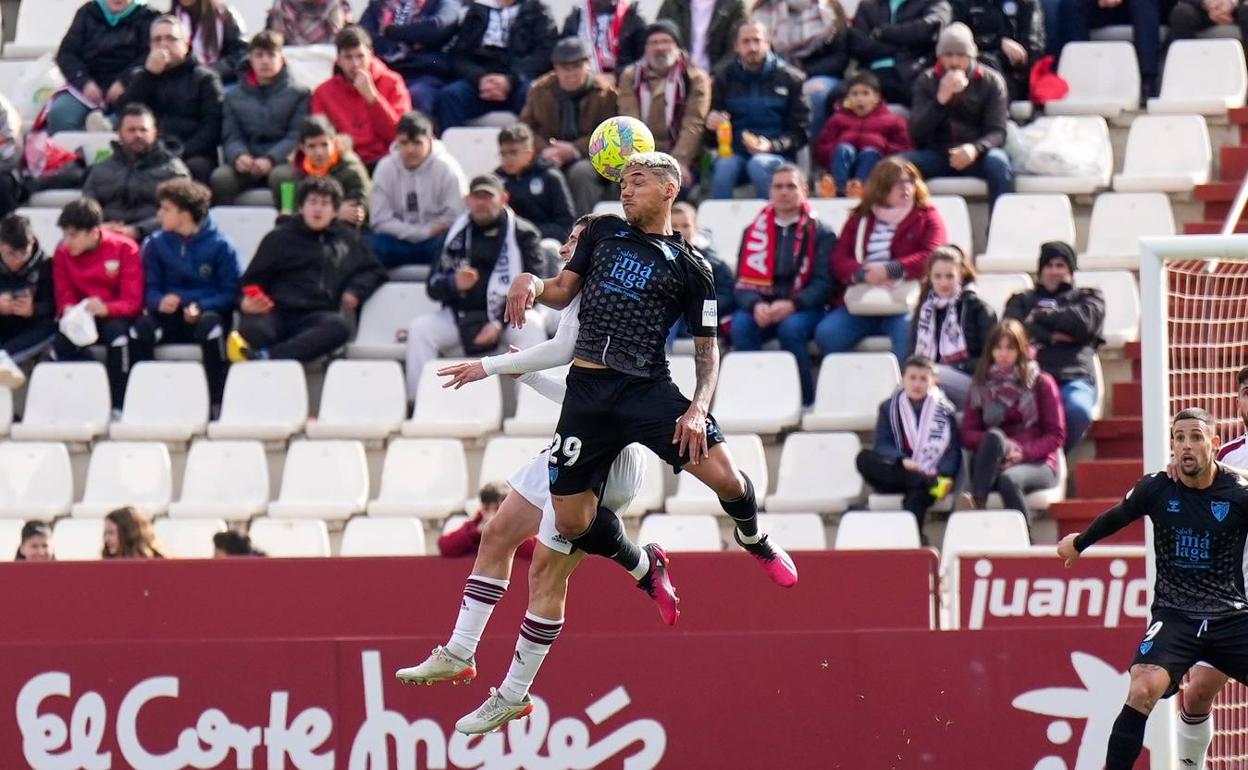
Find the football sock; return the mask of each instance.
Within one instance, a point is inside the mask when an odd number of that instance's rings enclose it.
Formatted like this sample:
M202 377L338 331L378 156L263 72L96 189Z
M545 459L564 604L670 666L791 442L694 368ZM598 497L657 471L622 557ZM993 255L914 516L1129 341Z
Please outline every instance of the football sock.
M482 635L496 604L500 601L508 587L510 580L493 578L476 575L470 575L465 585L460 609L453 632L445 647L453 655L465 660L473 660Z
M740 472L745 488L745 492L741 497L731 500L720 499L721 508L734 520L742 543L747 544L754 544L760 540L757 524L757 505L754 488L751 480L745 472Z
M503 682L497 690L510 703L520 703L528 693L550 647L557 638L563 626L563 619L548 619L526 612L509 669Z
M1105 770L1132 770L1142 749L1147 716L1128 705L1124 705L1114 724L1108 743Z
M1177 727L1177 738L1178 758L1181 767L1202 770L1205 766L1205 756L1212 741L1214 730L1212 714L1195 715L1189 714L1180 706L1180 720Z
M635 570L645 565L640 575L643 577L649 566L647 555L634 543L627 538L622 525L617 515L605 507L599 506L594 519L589 528L579 535L568 539L574 545L589 554L602 556L615 561L640 580Z

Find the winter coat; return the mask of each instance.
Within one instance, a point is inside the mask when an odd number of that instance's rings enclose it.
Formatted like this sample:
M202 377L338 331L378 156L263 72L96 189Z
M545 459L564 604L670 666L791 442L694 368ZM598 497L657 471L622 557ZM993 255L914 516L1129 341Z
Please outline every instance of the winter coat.
M735 307L749 313L759 301L791 298L798 310L820 310L825 306L831 286L829 271L830 260L837 242L837 236L834 230L822 221L815 219L816 237L813 258L815 262L808 282L797 294L792 291L799 267L793 255L791 236L788 232L793 226L781 229L772 248L779 249L775 261L775 272L772 289L768 296L756 289L735 288ZM750 224L743 233L742 246L746 235L754 225ZM738 267L743 263L739 254ZM717 288L720 281L716 278Z
M217 25L218 36L217 50L211 52L212 63L206 63L208 58L202 55L197 56L219 76L223 83L234 83L239 77L248 56L248 45L242 34L242 22L236 9L225 5L218 0ZM174 13L184 24L190 32L194 53L203 47L202 30L198 26L198 19L194 17L174 0L172 6Z
M849 52L863 68L871 69L873 63L890 60L904 83L910 83L924 70L934 64L936 43L939 32L952 21L952 9L948 0L903 0L895 15L892 11L890 0L865 0L859 5L849 32Z
M308 114L310 106L310 91L304 86L295 82L290 75L288 67L284 67L268 85L261 86L245 64L238 83L225 97L222 143L227 164L232 165L243 154L269 158L275 165L287 162L297 147L299 127Z
M57 315L62 315L70 308L88 297L97 297L105 304L109 317L130 318L138 316L141 312L144 288L144 275L138 245L128 237L108 230L100 229L100 242L96 249L75 256L70 255L65 245L59 245L52 260L54 289Z
M640 14L637 2L633 0L632 4L624 14L618 35L618 48L614 67L607 72L619 73L642 57L645 43L644 36L647 24ZM573 7L565 19L560 37L580 37L584 0L580 4ZM594 40L586 40L592 51L596 45ZM594 60L591 54L591 62Z
M822 32L822 44L800 56L777 40L778 35L772 34L772 50L783 59L799 69L809 77L824 76L842 78L849 61L848 38L847 29L842 18L825 6L823 10L827 15L827 23ZM780 7L773 3L756 5L750 15L750 19L761 23L770 30L784 29L798 22L785 7ZM807 19L808 25L814 21Z
M891 412L894 398L890 396L880 404L877 415L874 450L885 459L898 464L905 459L912 459L914 449L907 445L905 437L894 435ZM937 475L956 478L961 465L961 449L960 438L954 414L950 412L947 416L951 425L950 440L937 465Z
M337 139L340 155L339 162L328 171L327 175L337 180L343 188L345 200L353 201L367 207L370 198L372 183L364 163L350 148L350 139L339 135ZM292 162L297 176L300 180L308 176L304 167L305 158L302 150L297 150Z
M602 75L591 75L592 82L588 91L579 100L577 112L578 135L574 137L560 137L561 121L559 86L555 72L550 72L536 80L529 89L525 105L520 116L520 121L531 127L534 134L534 147L540 153L552 140L559 139L572 142L583 158L587 156L590 136L596 127L603 121L617 114L617 100L614 86Z
M112 142L112 156L89 168L82 187L83 195L93 198L102 205L105 221L120 221L137 228L143 238L158 227L156 212L158 205L156 189L160 183L175 178L189 178L190 174L183 162L167 148L162 140L157 140L154 146L142 155L130 159L119 142Z
M494 172L503 183L508 193L509 205L516 214L535 225L541 232L542 237L563 241L571 231L575 219L570 190L562 172L540 158L535 158L534 162L517 175L508 175L500 168Z
M1020 445L1022 452L1022 463L1045 463L1056 472L1058 467L1058 453L1062 451L1066 430L1064 412L1057 383L1048 373L1041 372L1032 387L1037 409L1037 418L1034 424L1024 430L1021 426L1021 415L1015 407L1008 410L1002 423L998 426L1009 439ZM961 429L961 437L964 447L973 452L978 449L989 427L984 423L982 409L973 407L969 399L964 411ZM972 384L972 391L979 386Z
M280 224L263 238L254 257L241 278L242 286L257 285L272 299L278 311L338 311L343 292L350 292L363 302L386 280L386 271L369 248L366 239L354 228L335 220L323 231L313 231L297 215Z
M541 235L536 226L504 208L505 216L482 228L470 219L466 227L471 228L467 258L471 266L479 271L479 281L470 289L463 293L456 288L454 275L460 265L457 257L444 248L443 254L427 284L427 293L430 298L459 313L488 311L487 293L491 276L497 264L497 258L506 241L506 216L515 217L516 238L522 264L521 271L537 274L541 271L542 261L539 245Z
M948 242L944 223L936 207L923 208L916 205L895 229L890 246L890 260L885 263L893 280L907 279L920 280L926 272L928 256L938 247ZM833 278L832 303L833 307L841 305L844 287L862 282L863 266L857 259L856 252L859 227L865 227L868 239L875 224L875 216L869 213L865 218L854 212L842 228L832 256L831 265Z
M1024 324L1031 341L1039 348L1036 357L1042 370L1052 375L1059 383L1080 380L1095 384L1095 350L1105 342L1101 336L1105 314L1105 302L1100 290L1093 288L1077 288L1064 283L1056 292L1050 293L1041 286L1013 295L1007 303L1004 317L1018 320ZM1068 342L1058 342L1051 339L1055 333L1063 333L1072 339Z
M973 32L979 52L979 61L1001 73L1010 83L1016 98L1025 99L1031 67L1045 52L1045 23L1041 7L1037 0L953 0L956 19L968 25ZM1001 49L1001 41L1006 38L1013 39L1027 50L1027 59L1020 65L1014 66Z
M810 109L802 93L804 74L770 53L759 71L749 71L736 58L715 73L711 110L728 112L731 117L734 152L739 155L748 155L741 138L743 132L747 130L772 141L772 152L793 159L809 138ZM708 130L704 134L705 145L712 147L717 143L716 133Z
M459 29L459 18L462 8L459 0L427 0L418 15L405 24L395 24L390 21L387 0L372 0L358 22L372 37L376 53L390 68L406 77L433 75L447 80L451 74L450 59L442 50Z
M132 71L126 92L118 104L118 110L129 104L137 103L146 105L155 113L161 133L176 139L182 144L183 158L206 157L216 161L221 137L224 91L220 78L213 70L201 65L192 55L179 64L155 76L141 66Z
M937 101L937 91L945 70L939 64L921 74L915 82L909 123L912 138L917 148L945 150L967 143L973 143L981 156L990 149L1005 146L1009 98L1003 78L998 72L978 64L972 65L967 88L943 105Z
M484 46L483 41L489 22L490 14L498 11L480 2L474 2L469 5L462 19L458 36L449 48L455 78L477 83L486 74L502 74L508 76L514 89L523 80L534 80L552 69L550 55L558 37L555 23L545 2L541 0L518 0L519 11L515 21L510 28L510 36L506 50Z
M701 158L706 119L710 109L712 93L712 84L708 73L693 64L687 54L683 54L686 66L684 78L685 96L681 121L674 147L670 137L664 114L660 111L658 121L650 121L649 116L641 115L640 101L635 88L639 69L637 64L631 65L620 74L618 87L617 108L620 115L632 116L646 123L654 136L657 150L671 154L685 167L693 168L698 165ZM664 98L661 93L653 98L656 105Z
M415 169L405 168L396 149L377 165L369 198L370 223L373 231L411 242L420 242L432 237L432 228L438 223L449 227L464 210L464 198L467 193L467 180L459 164L446 150L440 141L435 141L430 155Z
M396 136L398 119L412 109L410 93L403 79L375 56L370 62L370 72L379 95L370 106L336 65L332 77L317 87L312 97L311 113L326 115L339 132L351 136L355 151L370 167L385 156Z
M831 168L836 146L848 143L857 150L872 148L887 156L913 149L913 145L905 119L890 110L887 104L882 101L873 111L862 117L847 109L838 109L824 124L814 148L814 160L821 168Z
M227 314L234 309L240 290L238 253L233 243L220 232L210 214L201 224L199 230L189 238L170 231L158 231L145 240L141 248L145 275L145 304L149 312L156 313L163 297L171 293L180 297L183 308L196 303L202 310Z
M716 0L706 35L706 53L708 66L714 70L727 63L734 55L735 32L740 23L746 19L746 10L744 0ZM677 23L685 49L691 51L692 39L692 15L689 0L663 0L657 15L658 19L671 19Z
M31 293L33 302L33 314L29 319L19 319L24 321L34 321L40 319L53 319L56 314L56 306L53 283L54 266L50 257L36 244L29 259L18 271L11 271L0 259L0 294L16 294L26 292ZM19 320L15 315L0 318L11 322Z
M115 26L109 25L100 7L95 0L88 0L75 14L56 54L56 63L69 84L80 90L89 82L95 82L105 94L115 81L122 78L136 66L142 66L149 52L151 25L160 14L148 6L139 6Z
M966 345L967 358L951 364L938 358L934 363L943 363L968 374L973 374L984 351L984 346L991 329L998 321L996 312L975 293L973 285L964 287L957 303L957 315ZM911 319L908 350L913 354L916 347L919 308L917 307ZM944 321L946 310L936 309L935 326L939 330ZM926 298L920 298L920 307Z

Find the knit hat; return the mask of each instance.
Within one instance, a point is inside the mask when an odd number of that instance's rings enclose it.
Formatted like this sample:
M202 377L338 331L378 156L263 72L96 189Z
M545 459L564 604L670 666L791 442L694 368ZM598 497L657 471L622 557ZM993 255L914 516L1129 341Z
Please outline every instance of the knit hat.
M558 41L552 50L551 61L555 64L569 64L588 60L592 54L587 43L579 37L567 37Z
M978 49L971 30L965 23L956 22L943 29L939 36L936 48L937 57L954 54L962 54L975 59L978 55Z
M672 19L661 19L648 26L645 30L643 40L643 44L648 41L651 36L655 34L665 34L670 36L675 42L677 46L683 48L683 42L678 25Z
M1048 263L1056 259L1064 260L1072 272L1077 269L1077 256L1075 251L1067 242L1057 241L1052 241L1041 244L1037 272L1043 270Z

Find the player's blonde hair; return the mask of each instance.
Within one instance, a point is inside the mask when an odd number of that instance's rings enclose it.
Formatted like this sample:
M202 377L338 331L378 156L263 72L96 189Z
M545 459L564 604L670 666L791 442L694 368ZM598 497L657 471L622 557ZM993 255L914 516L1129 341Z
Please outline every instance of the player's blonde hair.
M679 162L672 156L666 153L658 152L645 152L643 153L634 153L627 158L622 174L627 172L636 167L644 168L673 182L679 191L682 180L682 172Z

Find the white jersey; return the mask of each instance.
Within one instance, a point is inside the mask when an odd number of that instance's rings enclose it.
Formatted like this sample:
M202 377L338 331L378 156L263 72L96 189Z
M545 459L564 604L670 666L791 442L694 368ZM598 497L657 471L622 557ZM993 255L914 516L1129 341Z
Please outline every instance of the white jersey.
M1219 450L1217 460L1222 463L1237 469L1248 470L1248 432L1223 445Z

